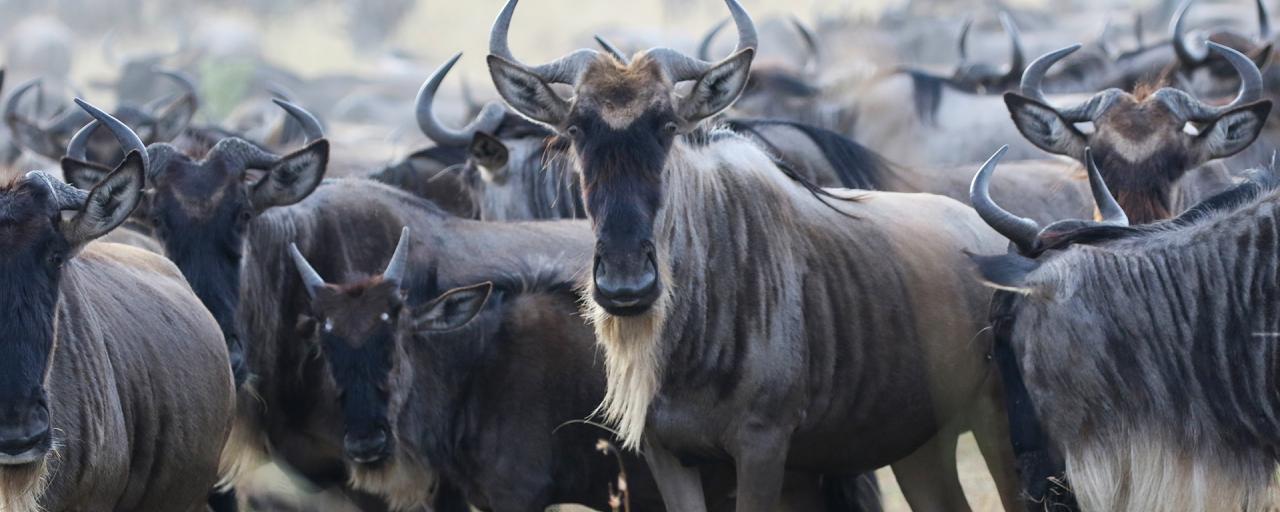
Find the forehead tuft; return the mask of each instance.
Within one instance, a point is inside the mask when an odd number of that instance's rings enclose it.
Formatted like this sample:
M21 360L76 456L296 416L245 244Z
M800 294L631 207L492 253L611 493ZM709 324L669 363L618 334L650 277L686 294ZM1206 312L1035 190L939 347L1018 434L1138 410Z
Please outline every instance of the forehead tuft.
M646 54L642 54L625 66L612 59L602 58L592 63L584 73L576 91L576 102L578 106L596 112L611 128L618 129L628 126L647 111L670 106L673 87L657 62Z

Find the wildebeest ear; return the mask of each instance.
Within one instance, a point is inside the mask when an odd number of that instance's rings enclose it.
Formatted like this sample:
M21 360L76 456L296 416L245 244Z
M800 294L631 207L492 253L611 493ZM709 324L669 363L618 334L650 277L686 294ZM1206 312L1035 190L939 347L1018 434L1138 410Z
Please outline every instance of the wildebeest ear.
M1229 157L1247 148L1261 133L1272 106L1271 100L1263 100L1234 109L1225 113L1209 125L1204 127L1198 139L1203 148L1205 160Z
M261 212L269 208L294 204L304 199L311 194L324 178L329 156L329 145L327 140L321 138L298 151L283 157L272 166L265 175L253 185L251 201L256 211Z
M501 97L514 109L530 119L552 126L559 126L567 117L570 105L554 91L548 84L535 74L498 56L488 55L487 60L491 77Z
M1083 135L1073 124L1062 118L1054 108L1018 94L1010 92L1004 95L1005 103L1016 126L1026 139L1039 148L1052 153L1079 158L1086 143Z
M431 302L414 309L413 316L415 329L419 332L444 331L460 328L476 317L483 309L492 292L493 284L489 282L450 290Z
M976 266L983 284L996 289L1024 294L1029 294L1031 290L1027 285L1026 277L1038 267L1040 262L1012 252L1007 254L994 256L967 254Z
M177 138L190 123L197 109L197 98L193 95L187 94L181 96L171 103L157 110L158 114L155 118L155 131L152 135L152 142L161 142L170 141Z
M505 144L495 137L482 132L476 132L469 147L469 153L483 169L482 175L485 179L489 180L495 177L499 177L498 173L505 170L509 157L509 151Z
M90 190L111 173L111 169L99 164L79 160L67 157L63 157L60 162L65 181L79 189Z
M728 108L737 100L747 84L750 76L750 67L754 54L754 48L745 48L704 73L697 81L687 96L681 99L678 108L678 116L684 121L686 130L691 129L699 122Z
M118 167L98 183L89 193L83 207L62 228L63 235L73 247L77 247L107 233L125 221L142 199L145 176L143 162L144 155L133 150Z

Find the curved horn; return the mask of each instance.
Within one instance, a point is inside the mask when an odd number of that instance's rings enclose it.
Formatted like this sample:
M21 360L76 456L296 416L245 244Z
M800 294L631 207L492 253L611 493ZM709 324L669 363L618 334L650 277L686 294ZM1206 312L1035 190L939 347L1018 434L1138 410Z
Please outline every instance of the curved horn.
M508 34L512 16L518 0L508 0L496 19L491 29L489 46L491 54L502 58L512 63L520 66L532 72L547 82L572 84L589 63L599 56L597 52L587 49L580 49L568 55L546 64L531 67L515 58L508 45Z
M406 226L402 228L399 240L386 268L383 273L383 279L394 283L398 286L402 284L408 262L409 250L409 227Z
M84 162L88 162L87 148L90 139L97 129L102 124L95 119L91 121L75 133L69 142L66 151L66 157Z
M433 108L435 94L444 78L461 56L460 51L434 72L422 86L418 93L415 106L415 114L418 125L423 134L440 146L465 146L470 144L476 132L493 133L499 127L507 110L500 102L491 102L486 105L472 122L459 130L446 127L436 118Z
M324 138L325 136L319 120L313 115L304 109L294 104L279 98L273 98L271 101L280 107L299 123L302 128L305 138L304 144L308 144L316 140Z
M624 65L630 65L630 60L625 53L598 34L593 36L594 39L597 43L603 49L612 57Z
M1204 64L1208 57L1208 52L1203 49L1189 47L1186 41L1185 28L1186 15L1194 0L1185 0L1177 10L1171 27L1173 48L1180 62L1185 66L1193 68Z
M289 253L302 280L306 291L309 297L314 299L317 290L325 286L325 282L306 259L304 255L299 251L295 243L290 243L289 248Z
M704 35L699 44L696 55L698 59L711 62L712 58L710 52L714 39L723 28L726 27L731 20L727 18L718 22Z
M792 14L791 19L792 24L800 35L806 47L806 56L802 68L806 74L812 75L816 74L820 71L821 57L821 51L817 36L807 25L796 16Z
M1137 50L1145 49L1144 20L1140 10L1135 12L1133 22L1134 36L1138 47Z
M1260 39L1265 42L1269 41L1271 38L1271 31L1269 13L1264 0L1256 0L1256 5L1259 24Z
M717 64L706 60L693 58L669 48L656 48L649 51L648 55L661 65L673 82L681 82L699 78ZM758 47L758 35L753 21L750 16L737 0L725 0L739 34L738 44L731 55L735 55L745 49Z
M996 166L1009 149L1006 144L995 152L983 165L973 179L970 189L970 200L973 207L978 214L990 227L1016 244L1025 253L1034 248L1041 228L1037 223L1030 219L1019 217L1008 212L996 204L990 197L989 183Z
M1126 214L1109 190L1092 156L1091 148L1085 147L1085 158L1087 165L1089 182L1093 198L1101 216L1101 223L1126 226L1130 223Z
M11 94L5 105L5 120L11 123L15 120L21 119L28 124L37 125L39 124L28 119L19 112L21 101L24 95L33 88L39 87L42 82L38 77L27 81L19 85Z
M962 25L959 35L957 45L960 62L961 65L968 61L967 40L974 21L972 17L966 17Z
M1009 70L1005 78L1010 81L1015 80L1022 74L1025 63L1025 56L1020 36L1020 32L1011 15L1007 12L1002 11L998 14L1003 28L1010 39L1011 50Z
M25 176L27 180L37 179L44 183L54 197L55 203L59 210L77 210L83 207L88 197L88 192L68 184L44 171L30 171Z
M1046 54L1031 62L1023 73L1020 85L1020 90L1022 95L1040 102L1046 105L1050 105L1042 90L1042 82L1048 70L1055 64L1069 55L1079 50L1083 46L1078 43Z
M171 79L183 92L183 94L198 98L198 90L193 81L188 75L179 71L165 68L155 68L153 72Z
M1241 83L1236 98L1226 105L1215 107L1206 104L1184 91L1167 88L1157 91L1156 96L1163 101L1176 113L1187 120L1198 122L1208 122L1216 119L1226 112L1247 104L1260 100L1263 96L1263 75L1251 59L1232 48L1209 41L1206 46L1210 51L1218 54L1227 60L1241 77Z
M147 151L146 147L136 133L123 123L100 109L79 98L75 98L74 102L108 129L122 146L122 153L127 156L132 151L137 151L143 156L142 161L145 176L150 176L150 167L149 158L145 158Z

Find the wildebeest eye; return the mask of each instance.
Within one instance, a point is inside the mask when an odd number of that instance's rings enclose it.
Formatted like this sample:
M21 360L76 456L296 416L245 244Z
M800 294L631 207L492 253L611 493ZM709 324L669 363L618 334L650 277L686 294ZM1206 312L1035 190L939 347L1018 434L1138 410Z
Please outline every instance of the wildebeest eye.
M567 136L573 139L578 139L582 133L580 128L575 125L570 125L565 131Z
M668 122L662 126L663 131L668 134L674 135L678 131L679 127L675 122Z
M48 261L50 266L54 268L60 268L65 261L65 256L60 252L54 252L49 256Z
M241 225L246 224L251 220L252 215L250 211L246 210L240 212L237 218L238 221Z

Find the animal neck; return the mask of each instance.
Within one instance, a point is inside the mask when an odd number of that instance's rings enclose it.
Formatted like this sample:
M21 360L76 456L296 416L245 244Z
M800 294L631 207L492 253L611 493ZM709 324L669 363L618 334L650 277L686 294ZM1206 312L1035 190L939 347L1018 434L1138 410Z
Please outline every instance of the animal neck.
M644 430L647 412L661 387L707 381L706 375L733 370L727 367L701 367L703 363L730 365L741 364L732 357L701 357L709 352L722 350L719 344L734 343L733 324L708 322L709 317L730 318L741 308L776 301L782 272L802 271L793 263L791 239L795 194L809 193L785 176L762 150L746 139L735 135L712 134L711 143L695 146L677 140L663 172L663 203L655 218L654 235L662 293L647 313L628 317L610 315L592 301L586 303L588 315L605 350L607 391L599 410L617 428L626 448L636 448ZM739 304L738 297L754 297Z

